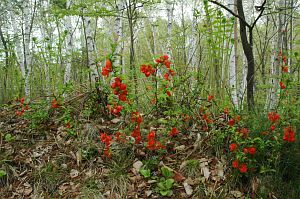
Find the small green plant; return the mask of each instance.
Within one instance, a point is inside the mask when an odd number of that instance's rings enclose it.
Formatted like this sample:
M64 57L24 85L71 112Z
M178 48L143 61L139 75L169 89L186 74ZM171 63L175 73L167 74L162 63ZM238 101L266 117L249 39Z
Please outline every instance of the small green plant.
M12 134L8 133L9 134L6 134L4 138L6 142L10 142L14 140L15 138Z
M163 176L163 178L162 176L157 184L157 189L159 193L163 196L169 196L173 195L173 191L172 190L174 183L173 175L172 171L168 168L167 167L163 167L161 168L161 172Z
M141 169L140 172L145 178L150 178L151 177L151 173L150 169Z
M6 171L2 170L0 170L0 178L1 178L7 175Z

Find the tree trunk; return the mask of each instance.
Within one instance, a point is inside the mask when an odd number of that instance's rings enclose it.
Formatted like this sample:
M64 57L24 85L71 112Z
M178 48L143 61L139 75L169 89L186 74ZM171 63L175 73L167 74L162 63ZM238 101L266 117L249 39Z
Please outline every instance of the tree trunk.
M229 43L228 48L231 49L229 61L229 82L231 94L231 100L233 105L237 110L238 108L238 101L236 83L236 65L237 47L237 33L236 20L235 18L234 25L234 34L230 33L229 32L230 36L228 43ZM228 0L228 7L232 10L236 10L235 6L234 5L234 0ZM228 12L227 17L229 20L231 16ZM232 39L234 42L234 44L232 44Z
M254 84L255 66L253 50L253 28L248 28L249 33L249 40L248 42L247 29L245 22L245 17L244 13L242 0L237 0L237 7L238 13L241 18L239 19L240 25L240 34L243 48L245 55L247 59L247 63L248 67L247 66L248 71L247 76L247 100L248 110L250 111L254 111L254 104L255 106L254 99Z
M67 53L66 54L67 56L66 61L66 65L64 75L64 84L65 84L69 83L71 74L72 62L73 41L72 24L72 17L70 16L66 16L65 19L65 27L67 31L66 42L66 49ZM67 9L71 9L70 8L72 4L72 0L68 0L66 6Z

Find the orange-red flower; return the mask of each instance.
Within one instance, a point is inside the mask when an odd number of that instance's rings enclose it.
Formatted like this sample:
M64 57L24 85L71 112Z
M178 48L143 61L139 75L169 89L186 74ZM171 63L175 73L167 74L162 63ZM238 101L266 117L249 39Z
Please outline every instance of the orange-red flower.
M228 125L231 127L235 124L235 120L234 119L230 119L228 122Z
M282 68L282 72L287 73L288 73L289 69L288 66L283 66Z
M152 131L148 134L148 135L147 139L148 137L147 147L148 149L153 150L156 148L155 136L155 132L153 131Z
M238 160L234 160L232 163L232 167L234 168L238 168L239 164L239 161Z
M244 163L239 166L239 171L242 173L246 173L248 169L246 164Z
M296 138L295 137L296 134L293 128L289 126L290 127L288 127L284 129L284 133L283 140L289 142L295 142Z
M179 134L179 132L176 127L173 127L169 133L170 136L173 137Z
M171 96L171 92L170 91L166 91L166 93L170 98Z
M51 103L53 109L54 108L59 108L60 106L57 101L56 99L53 99Z
M142 117L138 111L134 111L136 112L132 112L131 117L132 122L136 122L139 126L141 124L143 120Z
M274 123L276 123L280 118L279 114L276 112L269 112L268 115L269 122L270 121Z
M282 81L280 81L279 85L280 83L280 88L283 89L287 88L286 87Z
M233 143L229 145L229 147L230 151L234 151L237 150L238 146L236 143Z
M110 59L107 59L105 65L102 69L101 75L102 74L104 76L108 77L110 72L112 72L112 63Z
M207 100L210 101L215 97L212 95L208 95Z

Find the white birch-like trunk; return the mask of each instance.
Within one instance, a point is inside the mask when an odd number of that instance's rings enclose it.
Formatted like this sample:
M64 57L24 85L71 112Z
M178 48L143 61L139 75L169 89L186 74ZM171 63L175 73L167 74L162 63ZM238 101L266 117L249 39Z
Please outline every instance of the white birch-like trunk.
M242 77L239 84L239 88L238 92L239 98L239 107L242 111L243 109L243 105L246 93L247 81L246 79L247 75L247 60L245 55L242 51L243 64L242 62Z
M64 24L67 31L66 42L67 57L65 70L64 75L64 84L65 84L69 83L71 74L71 70L72 66L71 61L72 63L72 57L71 57L73 49L73 38L72 17L70 16L66 16L65 19ZM72 4L72 1L70 0L68 0L67 3L67 9L71 9L70 8Z
M172 59L172 51L171 47L172 33L173 14L174 8L174 2L170 0L166 0L167 15L168 19L167 30L167 35L166 48L166 52L169 57L169 59L173 60Z
M95 60L95 50L94 39L94 35L92 29L92 21L90 17L83 17L85 29L86 43L87 47L86 45L88 56L88 63L90 70L91 81L94 82L95 82L97 77L99 76L96 65Z
M188 63L191 65L192 69L194 68L198 68L196 67L197 63L196 55L197 41L197 27L198 19L195 13L195 12L197 8L197 0L194 0L193 3L193 11L192 24L191 31L192 33L189 40L189 46L188 59Z
M15 15L11 10L10 15L10 16L13 32L14 32L14 36L15 40L14 39L15 46L15 50L17 59L20 65L21 75L22 73L22 78L26 79L25 78L25 67L24 60L23 49L22 47L20 35L19 36L20 31L18 27L18 21L17 23L16 19L14 15Z
M31 74L32 60L30 48L31 30L31 21L34 13L31 14L31 9L30 11L31 6L30 1L24 1L24 13L23 19L24 17L24 30L25 28L24 35L24 42L23 47L24 45L24 51L25 79L25 96L28 98L30 98L30 78Z
M281 60L280 62L281 57L279 57L280 52L282 52L282 41L283 43L282 34L283 23L282 20L282 15L280 12L278 15L278 19L277 30L275 26L274 27L274 32L277 31L277 33L277 37L273 37L272 40L272 51L271 58L270 79L270 83L271 87L268 92L267 97L265 109L270 110L271 110L275 109L278 103L278 96L279 82L278 80L280 72L280 66ZM279 5L279 7L283 6L285 1L281 0L280 0Z
M117 0L116 5L117 15L115 19L114 27L114 31L113 36L114 34L114 40L116 47L114 54L114 61L113 65L117 67L119 67L121 64L122 55L121 54L123 46L124 41L121 41L121 40L123 36L123 21L122 19L124 6L123 4L123 0ZM124 75L125 71L125 66L124 68L122 63L122 72Z
M230 35L230 39L228 47L232 50L230 51L229 66L229 83L231 95L231 100L233 104L236 109L238 108L238 101L236 83L236 46L232 44L231 40L235 40L233 41L236 42L237 38L236 39L237 33L236 35L237 29L235 26L236 24L236 19L235 19L233 31L235 33L229 33ZM231 10L235 10L236 11L234 3L234 0L228 0L228 6ZM232 14L228 13L226 18L230 18Z

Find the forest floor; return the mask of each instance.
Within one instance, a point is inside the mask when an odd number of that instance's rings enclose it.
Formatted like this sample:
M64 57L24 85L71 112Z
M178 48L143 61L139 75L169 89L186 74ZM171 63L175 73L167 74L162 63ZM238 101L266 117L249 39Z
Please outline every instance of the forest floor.
M212 146L208 142L210 135L201 132L200 128L195 125L188 125L186 131L193 132L188 136L181 136L173 147L175 151L165 154L160 154L147 150L143 146L123 144L114 145L111 159L103 156L103 145L99 140L99 132L111 130L112 126L123 122L119 120L105 120L100 118L96 120L84 120L78 119L72 135L67 127L56 120L53 115L35 129L30 128L30 121L15 115L16 107L0 108L0 173L4 171L5 175L0 176L0 198L106 198L110 199L125 198L247 198L255 195L259 181L254 177L246 186L232 187L232 178L228 178L232 174L232 170L222 155L225 147L220 147L220 151L211 150ZM160 187L159 183L165 183L167 176L162 176L160 168L167 168L171 171L174 182L166 189ZM145 164L154 166L149 176L145 169L142 173ZM162 197L160 191L171 191L171 197ZM276 198L273 192L265 194L270 198ZM163 125L156 127L163 129Z

